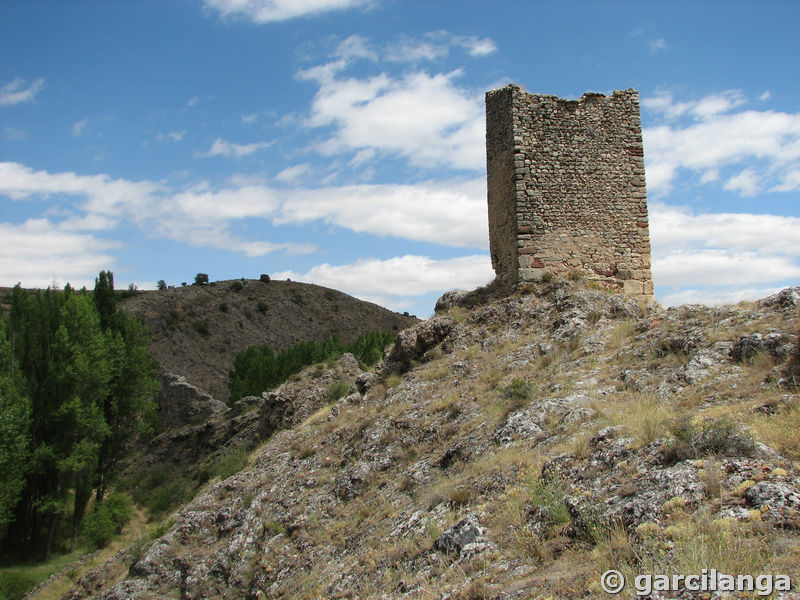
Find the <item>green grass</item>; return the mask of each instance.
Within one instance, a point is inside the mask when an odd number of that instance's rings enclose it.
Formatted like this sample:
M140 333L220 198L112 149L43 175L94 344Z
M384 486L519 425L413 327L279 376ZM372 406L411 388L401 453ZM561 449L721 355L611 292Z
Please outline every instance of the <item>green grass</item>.
M46 563L14 565L0 568L0 600L19 600L30 590L78 558L87 551L83 547L71 553L56 556Z

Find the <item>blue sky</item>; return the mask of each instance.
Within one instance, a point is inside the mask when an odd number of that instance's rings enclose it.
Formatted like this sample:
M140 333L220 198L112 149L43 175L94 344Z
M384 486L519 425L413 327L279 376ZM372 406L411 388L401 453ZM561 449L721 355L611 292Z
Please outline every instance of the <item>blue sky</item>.
M637 88L641 96L656 296L663 304L748 300L800 282L800 3L792 1L500 2L384 0L57 0L6 0L0 4L0 285L46 286L54 283L92 286L99 269L112 269L118 287L152 288L159 279L178 285L204 271L214 280L269 275L333 287L394 309L428 316L438 295L449 288L475 288L493 278L488 252L484 144L484 92L514 82L533 92L576 98L585 92Z

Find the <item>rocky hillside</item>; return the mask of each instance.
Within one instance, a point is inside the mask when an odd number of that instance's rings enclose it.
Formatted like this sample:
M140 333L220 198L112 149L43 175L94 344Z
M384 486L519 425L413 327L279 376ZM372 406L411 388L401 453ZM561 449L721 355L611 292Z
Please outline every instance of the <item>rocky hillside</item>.
M231 280L214 282L208 285L179 287L162 291L142 292L122 301L121 307L136 315L151 328L151 352L164 370L183 376L191 383L205 390L218 400L225 402L228 398L228 372L236 354L250 346L269 345L277 352L298 342L308 340L321 341L334 334L346 343L352 342L363 333L403 329L418 321L413 317L394 313L377 305L359 300L341 292L315 285L286 281Z
M276 425L277 431L252 454L247 468L223 481L212 481L194 500L134 546L79 579L65 598L324 598L493 599L603 597L599 575L616 568L631 582L635 573L699 574L704 567L725 574L783 573L800 582L800 408L799 287L757 302L720 308L686 306L665 310L572 283L554 282L496 297L487 292L444 296L437 317L404 331L376 373L359 373L353 362L314 367L258 403L260 418ZM318 392L340 377L350 377L347 393L337 400ZM700 598L685 590L648 597ZM636 592L630 585L620 597L633 598Z

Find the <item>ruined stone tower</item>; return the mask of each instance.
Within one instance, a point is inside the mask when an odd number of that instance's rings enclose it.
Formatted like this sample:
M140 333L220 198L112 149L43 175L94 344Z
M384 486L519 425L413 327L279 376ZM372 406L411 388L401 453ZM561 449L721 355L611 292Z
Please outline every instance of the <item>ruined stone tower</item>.
M610 97L589 92L574 102L553 96L529 94L514 84L486 93L488 197L491 258L498 279L510 283L540 280L546 272L565 276L573 271L606 287L637 296L653 297L653 286L650 268L650 250L646 193L638 94L635 90L615 91Z

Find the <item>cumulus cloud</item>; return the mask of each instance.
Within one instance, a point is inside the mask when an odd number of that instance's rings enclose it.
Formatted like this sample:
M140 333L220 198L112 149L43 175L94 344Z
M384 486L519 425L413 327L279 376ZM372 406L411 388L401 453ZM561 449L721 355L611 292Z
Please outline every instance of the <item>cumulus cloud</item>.
M301 224L319 220L357 232L458 246L485 248L488 242L488 233L485 179L433 181L410 185L395 184L342 186L317 189L295 190L287 193L280 209L274 218L276 224Z
M248 19L257 24L261 24L309 16L371 4L375 0L203 0L204 5L209 9L217 12L223 17L236 17Z
M35 100L36 95L44 88L44 80L40 78L28 83L24 79L16 78L0 88L0 107L5 106L11 106Z
M48 287L56 280L71 283L74 287L92 286L97 272L114 266L114 259L109 250L120 247L117 242L102 239L92 235L63 231L47 219L31 219L21 224L0 223L0 270L6 283L13 284L19 282L26 287Z
M676 306L686 304L703 304L709 306L716 306L760 299L779 292L781 288L771 287L720 288L703 289L688 289L668 294L659 299L662 306Z
M149 181L134 182L102 175L83 176L71 172L55 173L33 170L17 163L0 162L0 194L15 200L45 200L57 194L61 202L71 199L73 203L67 217L53 226L53 230L64 232L93 231L112 228L122 221L133 223L147 235L166 238L196 246L222 249L243 253L249 256L261 256L269 252L306 253L315 251L314 244L277 243L261 240L244 240L232 234L230 228L233 222L248 217L267 217L277 210L279 203L271 189L262 186L242 185L213 191L207 184L199 184L185 190L173 190Z
M308 125L312 127L333 127L334 135L317 147L324 153L333 154L374 150L379 154L404 157L417 166L445 166L462 169L482 169L484 165L484 137L485 127L482 95L458 87L455 82L459 75L459 71L431 75L423 71L410 72L396 79L384 73L364 79L336 78L337 70L326 64L324 69L306 70L298 75L303 78L316 80L320 87L313 101Z
M54 173L33 170L17 163L0 163L0 194L19 200L38 198L45 199L55 194L76 198L74 209L85 215L70 218L71 228L93 230L104 224L127 220L137 224L148 233L200 246L237 248L250 255L281 249L290 252L305 252L313 250L312 245L248 243L234 238L228 233L231 223L250 218L266 219L277 225L296 225L320 221L358 232L450 245L485 248L488 237L485 201L486 194L484 178L425 182L406 185L396 184L280 189L245 178L217 190L204 182L178 191L149 181L135 182L101 175L85 176L70 172ZM306 167L301 165L294 173L284 173L285 177L300 176Z
M659 300L668 305L684 302L699 302L717 304L748 299L769 293L783 282L800 280L800 218L787 216L739 213L696 214L686 208L670 206L655 201L650 208L650 227L653 257L652 270L656 287L667 290Z
M361 259L352 264L340 265L320 264L303 273L287 271L274 274L275 279L290 279L339 289L357 297L395 308L409 305L413 297L435 292L441 293L450 289L473 289L492 280L494 275L488 255L475 255L438 260L416 255L407 255L384 260L374 259Z
M207 152L198 154L198 156L207 157L221 156L238 158L250 155L260 150L270 147L274 142L257 142L246 144L238 144L226 141L221 138L217 138Z
M676 101L671 93L664 92L642 100L643 109L650 112L655 121L662 119L663 123L646 127L643 132L647 167L648 189L654 197L662 196L670 191L682 171L698 172L701 182L707 183L720 179L720 169L725 169L733 173L722 178L724 188L749 197L764 189L775 191L788 191L794 189L791 183L791 173L800 168L800 113L793 114L773 111L741 110L735 111L748 101L739 90L732 90L691 101Z

